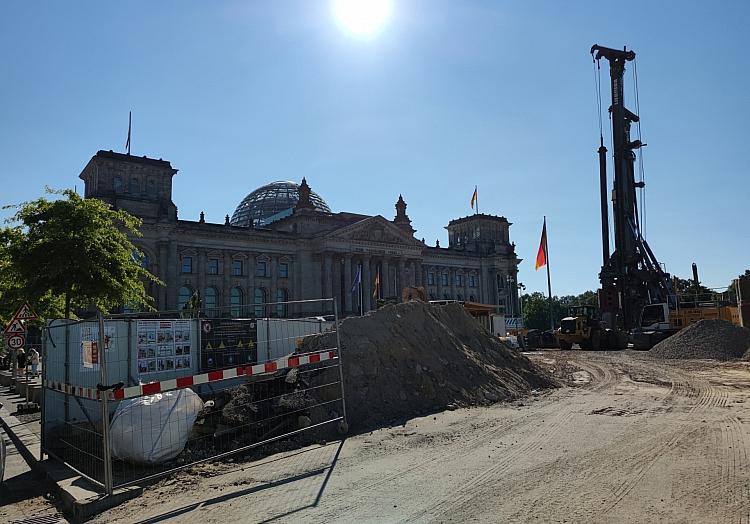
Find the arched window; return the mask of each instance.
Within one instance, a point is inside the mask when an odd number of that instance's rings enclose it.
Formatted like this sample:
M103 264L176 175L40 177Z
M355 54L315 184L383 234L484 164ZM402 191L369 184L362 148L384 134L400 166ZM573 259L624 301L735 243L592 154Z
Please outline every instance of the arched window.
M177 304L177 309L180 310L184 309L193 293L192 289L186 286L183 286L179 288Z
M287 313L287 304L285 303L288 299L288 293L286 289L281 288L277 290L276 297L276 315L281 318L286 317Z
M264 309L263 305L266 301L266 294L265 289L261 288L255 288L254 294L255 312L256 317L264 317Z
M242 316L243 294L242 289L235 287L231 289L230 295L231 313L232 317L238 317Z
M219 316L219 312L217 308L218 302L218 293L216 289L212 287L206 287L204 295L204 307L207 316L211 317L215 317Z

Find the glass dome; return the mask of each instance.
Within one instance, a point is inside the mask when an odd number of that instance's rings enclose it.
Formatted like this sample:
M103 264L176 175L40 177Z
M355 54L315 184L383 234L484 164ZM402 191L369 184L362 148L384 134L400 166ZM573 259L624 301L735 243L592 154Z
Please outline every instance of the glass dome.
M261 187L247 195L237 207L229 223L234 226L255 227L263 226L292 214L293 210L299 199L299 184L289 181L276 181ZM310 198L316 210L331 213L330 208L322 198L316 193L311 191Z

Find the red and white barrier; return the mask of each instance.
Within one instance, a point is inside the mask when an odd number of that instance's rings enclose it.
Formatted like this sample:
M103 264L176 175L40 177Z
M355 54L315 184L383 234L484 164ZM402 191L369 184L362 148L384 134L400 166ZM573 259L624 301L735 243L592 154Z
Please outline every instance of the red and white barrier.
M121 400L186 388L195 385L210 383L246 376L255 376L273 373L280 370L337 359L337 353L334 349L312 353L292 355L263 363L247 366L212 371L196 375L149 383L123 388L108 392L108 400ZM71 385L53 381L45 381L44 387L70 395L95 400L101 400L101 393L97 389Z

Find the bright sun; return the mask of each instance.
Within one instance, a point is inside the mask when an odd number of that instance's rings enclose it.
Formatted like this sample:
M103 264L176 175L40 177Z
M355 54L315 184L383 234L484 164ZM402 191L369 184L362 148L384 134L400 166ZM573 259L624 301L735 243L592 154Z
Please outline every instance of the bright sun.
M391 16L393 5L393 0L332 0L331 5L336 18L339 25L349 32L360 37L370 37L375 35L381 30Z

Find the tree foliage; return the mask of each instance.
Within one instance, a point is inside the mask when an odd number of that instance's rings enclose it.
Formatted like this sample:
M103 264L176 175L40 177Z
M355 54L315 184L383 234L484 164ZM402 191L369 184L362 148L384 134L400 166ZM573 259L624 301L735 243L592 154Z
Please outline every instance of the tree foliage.
M598 306L598 294L594 291L587 291L579 295L553 296L551 302L551 308L549 298L543 292L534 292L530 294L525 294L522 296L523 306L523 316L524 326L530 329L550 330L550 308L552 311L552 316L555 328L560 325L560 320L566 316L568 307L576 305L591 305Z
M736 279L733 279L728 287L726 293L731 301L736 299L737 289ZM750 269L746 269L741 276L750 277Z
M0 229L0 302L12 309L25 300L29 300L39 313L46 318L62 314L68 319L72 309L96 306L105 311L128 304L141 304L150 308L154 300L145 292L144 281L158 282L155 276L141 266L139 261L142 255L127 237L139 237L140 220L97 199L84 199L72 190L48 191L61 197L54 199L41 198L15 206L18 210L9 221L14 225Z

